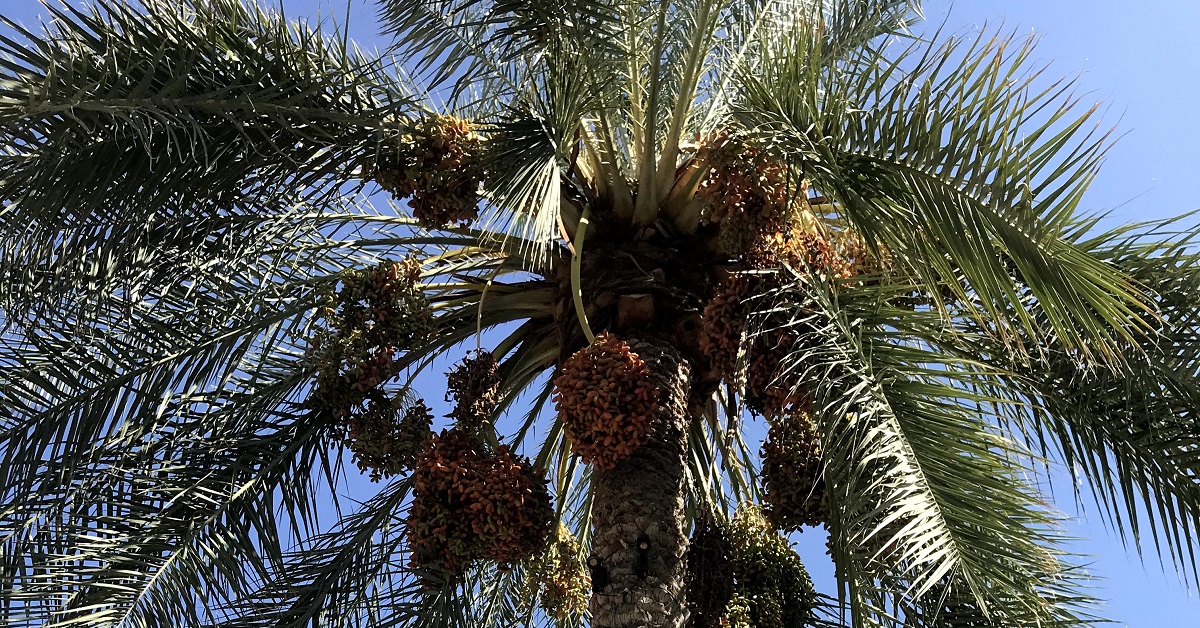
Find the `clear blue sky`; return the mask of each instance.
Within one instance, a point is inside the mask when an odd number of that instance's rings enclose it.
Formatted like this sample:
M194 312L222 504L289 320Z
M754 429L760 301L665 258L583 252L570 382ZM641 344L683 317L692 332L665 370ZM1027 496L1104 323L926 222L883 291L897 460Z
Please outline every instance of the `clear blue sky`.
M1040 0L964 0L957 3L935 0L924 5L931 26L945 21L947 32L960 33L1001 26L1021 33L1036 32L1042 36L1037 58L1053 63L1046 77L1077 76L1078 93L1086 101L1104 103L1106 123L1117 125L1121 137L1084 204L1085 210L1112 211L1116 220L1131 221L1172 215L1200 208L1200 155L1200 117L1196 114L1200 97L1200 4L1191 0L1148 0L1139 4L1114 0L1066 1ZM1166 573L1153 555L1142 562L1120 544L1095 516L1073 522L1068 531L1085 539L1074 550L1089 555L1090 571L1100 578L1096 593L1109 601L1103 613L1119 625L1134 628L1200 628L1200 599L1185 590L1173 573ZM346 0L282 0L289 15L332 18L340 22L346 13ZM824 556L824 538L809 532L797 545L819 584L829 582L833 573ZM41 11L37 0L0 0L0 14L32 26ZM374 12L372 0L351 0L352 31L373 36ZM1068 513L1077 514L1067 485L1058 488L1058 506Z

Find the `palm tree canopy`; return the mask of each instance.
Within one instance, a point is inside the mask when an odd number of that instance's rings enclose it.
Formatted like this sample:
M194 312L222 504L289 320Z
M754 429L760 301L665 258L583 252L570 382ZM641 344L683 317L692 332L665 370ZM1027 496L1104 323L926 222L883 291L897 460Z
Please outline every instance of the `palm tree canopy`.
M1103 230L1077 207L1110 142L1088 108L1034 64L1032 42L1000 34L964 38L920 30L919 3L905 0L378 0L379 17L392 48L381 54L356 49L345 37L242 0L96 0L93 8L51 8L55 19L36 33L5 19L0 65L0 599L4 626L442 626L577 625L588 618L566 593L551 604L526 576L581 560L588 547L596 477L616 450L601 438L591 450L569 413L571 376L612 366L630 399L655 400L619 335L632 328L669 339L691 365L685 497L699 539L746 501L767 502L773 526L828 525L839 585L808 619L815 624L866 626L1079 626L1095 621L1083 571L1062 549L1058 517L1034 483L1046 460L1067 464L1131 545L1151 547L1195 583L1200 502L1200 272L1195 229L1184 219ZM495 473L532 487L545 475L554 506L537 515L543 545L535 557L495 552L463 564L448 580L431 577L405 517L430 479L411 469L428 451L370 421L403 414L408 432L429 438L428 373L482 345L448 381L456 422L478 434ZM772 430L763 451L787 451L805 433L813 470L800 502L822 490L824 501L787 519L775 469L744 436L746 414L767 415ZM755 534L767 519L751 508L728 520L739 544L784 565L793 554ZM378 492L359 501L336 499L346 453L378 481Z

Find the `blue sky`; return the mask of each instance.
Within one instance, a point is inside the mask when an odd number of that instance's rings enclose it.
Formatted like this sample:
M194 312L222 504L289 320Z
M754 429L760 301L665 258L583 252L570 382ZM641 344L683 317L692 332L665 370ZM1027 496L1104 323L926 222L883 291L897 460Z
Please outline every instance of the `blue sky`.
M1101 103L1105 125L1116 125L1120 138L1084 202L1084 210L1112 212L1113 220L1123 222L1168 216L1200 208L1200 186L1195 184L1200 164L1200 119L1196 112L1200 91L1199 3L1188 0L1149 0L1139 3L1114 1L984 0L953 2L934 0L924 6L930 26L944 22L949 33L971 33L986 26L1042 36L1036 59L1052 63L1045 80L1064 76L1077 77L1077 94L1083 101ZM1200 627L1200 601L1151 555L1143 563L1102 526L1090 502L1083 502L1089 520L1074 519L1067 532L1085 538L1073 548L1089 557L1090 572L1099 577L1096 594L1109 602L1101 613L1117 621L1116 625L1136 628L1173 627ZM346 13L346 0L282 0L290 16L323 16L341 20ZM824 538L811 532L800 539L799 547L819 583L831 579L831 569L824 556ZM38 0L0 0L0 14L32 26L40 9ZM352 29L369 33L375 21L371 0L351 0ZM1057 486L1058 507L1072 515L1078 515L1068 485Z

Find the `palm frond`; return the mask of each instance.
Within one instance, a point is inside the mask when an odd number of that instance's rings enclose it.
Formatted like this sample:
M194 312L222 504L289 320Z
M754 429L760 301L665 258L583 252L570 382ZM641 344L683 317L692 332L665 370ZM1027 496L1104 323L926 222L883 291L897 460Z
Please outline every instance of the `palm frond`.
M282 552L281 534L289 530L301 533L317 519L317 482L329 451L324 424L285 409L306 377L297 376L285 344L276 344L269 336L260 340L276 354L265 356L242 355L222 374L186 386L182 377L176 382L185 393L156 399L157 412L140 422L103 408L111 402L115 410L141 392L127 386L112 403L101 390L93 393L94 402L86 406L100 418L122 423L96 435L94 446L71 448L71 439L89 439L89 419L39 449L15 447L12 429L27 433L34 444L44 444L45 424L5 421L6 505L1 512L5 625L26 626L93 624L140 626L202 622L204 609L226 597L244 594L264 573L261 566L277 561ZM36 381L66 386L72 373L58 365L62 357L52 344L50 354L26 349L24 363L1 381L7 401L31 397L10 396L13 381L37 369ZM48 406L74 391L40 390ZM6 402L12 416L49 417Z
M1200 406L1200 278L1196 228L1180 229L1172 234L1174 220L1157 224L1132 225L1090 237L1083 245L1124 271L1154 294L1159 323L1153 334L1137 335L1137 341L1121 345L1124 364L1111 368L1090 368L1054 338L1042 339L1050 348L1043 359L1010 364L1015 380L1033 392L1034 405L1014 426L1037 444L1045 455L1058 457L1075 472L1124 539L1142 551L1150 538L1159 556L1169 555L1190 581L1198 581L1195 539L1200 526L1200 463L1196 408Z
M348 209L342 214L321 214L304 209L293 212L293 228L254 241L256 254L187 279L157 282L155 294L107 294L86 314L53 316L5 331L0 393L6 538L3 587L16 625L116 621L121 626L196 624L212 620L201 611L244 598L279 568L286 543L315 531L321 491L332 485L338 464L331 456L327 418L296 410L310 378L305 355L321 291L336 282L342 271L421 247L476 245L478 256L433 258L426 282L435 303L460 303L442 310L448 328L429 340L431 350L442 351L476 330L477 312L484 328L537 313L528 293L515 300L501 283L481 311L479 292L447 292L437 277L513 264L508 272L522 272L522 259L487 251L475 236L403 236L412 229L407 221ZM402 361L417 370L427 354L414 353Z
M1006 342L1019 342L1020 334L1053 333L1087 358L1116 361L1113 344L1149 327L1153 316L1145 295L1118 270L1070 242L1063 230L1104 153L1106 135L1089 130L1090 111L1078 112L1063 83L1037 88L1038 72L1027 70L1033 43L981 36L974 40L949 39L943 44L914 43L895 55L867 48L845 66L825 66L820 46L809 29L801 29L779 43L744 75L740 120L773 141L782 157L819 192L832 200L836 212L871 241L878 241L921 277L941 306L938 285L950 285L957 296L978 295L979 316ZM1026 307L1008 307L1019 302L1022 285L1033 295L1030 309L1044 313L1046 329L1038 329Z
M619 16L617 2L548 2L536 0L380 0L380 17L385 26L385 32L394 38L393 51L414 60L413 74L431 92L452 79L455 83L446 100L454 101L468 89L485 92L505 103L523 93L525 74L547 57L586 51L608 56L619 53L615 37Z
M419 616L421 586L403 568L406 560L402 506L410 494L411 480L401 479L390 483L378 494L360 504L331 529L304 541L286 555L260 587L224 609L220 625L245 627L330 625L339 626L378 625L369 621L382 621L393 616L416 622Z
M786 363L801 389L811 391L822 437L825 484L829 492L834 558L840 569L855 626L890 625L905 614L894 609L924 603L947 581L959 587L986 616L1005 625L1087 625L1089 600L1078 581L1060 562L1055 516L1026 483L1020 461L1028 452L1000 435L995 415L1015 412L1020 400L983 394L1001 373L980 364L931 350L943 327L939 314L889 306L887 302L902 293L897 287L863 288L838 295L808 280L799 280L775 293L759 312L790 315L788 324L800 337Z
M254 5L232 0L198 3L148 0L139 7L110 3L90 9L51 8L57 20L41 35L6 22L14 36L0 38L0 202L5 307L10 317L29 302L30 293L56 283L89 287L92 294L129 286L156 272L186 275L258 247L251 236L282 227L286 207L321 203L371 162L385 136L383 128L400 126L412 103L387 74L381 61L338 47L318 30L291 23ZM268 214L282 222L262 220Z
M851 60L864 48L887 40L890 36L906 34L908 29L923 19L920 3L912 0L842 0L834 2L827 2L823 12L824 17L822 46L824 59L830 64Z

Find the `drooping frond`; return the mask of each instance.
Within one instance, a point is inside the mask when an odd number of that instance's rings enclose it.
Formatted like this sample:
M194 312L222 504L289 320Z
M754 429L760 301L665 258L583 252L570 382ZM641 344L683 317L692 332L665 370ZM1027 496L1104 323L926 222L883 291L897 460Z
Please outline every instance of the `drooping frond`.
M1038 443L1048 456L1059 456L1077 475L1128 542L1141 550L1152 541L1157 554L1170 556L1191 581L1197 581L1196 533L1200 528L1200 446L1196 408L1200 406L1200 279L1196 229L1173 230L1176 220L1156 224L1132 225L1089 237L1080 244L1127 273L1153 294L1159 323L1153 333L1136 336L1137 341L1120 344L1124 364L1110 368L1089 366L1054 338L1040 339L1050 348L1043 358L1006 365L1014 371L1013 384L1030 390L1033 402L1029 413L1014 426Z
M302 530L316 518L315 483L330 449L320 424L289 408L305 378L292 365L304 352L283 339L297 336L286 316L274 311L242 314L242 319L219 332L158 326L161 339L146 347L118 332L83 347L43 335L6 340L4 375L0 377L3 404L4 508L0 511L4 561L3 576L7 625L34 626L77 622L129 626L150 626L196 620L201 601L244 592L263 572L245 566L269 564L282 552L280 536L287 529Z
M429 252L423 286L432 306L434 333L396 363L412 378L433 360L478 332L524 320L499 350L504 388L516 396L553 363L559 352L550 322L554 292L536 280L510 282L510 276L528 278L528 260L485 247L476 235L426 237L411 233L411 222L348 206L339 214L296 213L294 231L256 246L275 257L246 260L219 275L155 294L153 300L116 299L82 323L62 316L34 328L12 330L5 338L5 368L0 380L3 408L5 510L4 582L15 626L42 625L48 621L99 622L117 618L118 625L198 624L237 614L250 601L300 615L328 578L355 578L352 566L367 558L338 558L323 575L286 590L299 596L287 607L272 584L311 572L288 567L289 546L321 529L317 514L335 482L338 463L331 418L302 404L312 373L308 350L322 293L337 281L342 271L417 250ZM402 561L378 577L410 583L387 588L389 616L404 625L406 604L423 614L428 604ZM446 604L475 604L448 589ZM360 509L361 517L394 517L367 506ZM311 561L320 543L295 550ZM354 621L378 616L378 609L365 609ZM544 464L557 464L563 454L552 450ZM221 565L217 571L197 569L205 560ZM125 571L146 574L132 580Z
M791 313L787 323L799 337L785 363L800 388L810 390L820 429L834 553L855 626L890 625L936 600L949 582L997 625L1080 626L1089 622L1089 601L1071 567L1060 563L1056 518L1024 479L1020 461L1029 453L1000 435L995 416L1014 414L1021 400L990 394L1002 372L939 349L943 328L938 313L897 307L889 302L906 291L899 287L862 288L837 295L803 279L769 296L765 309ZM969 339L950 336L950 341L969 343Z

